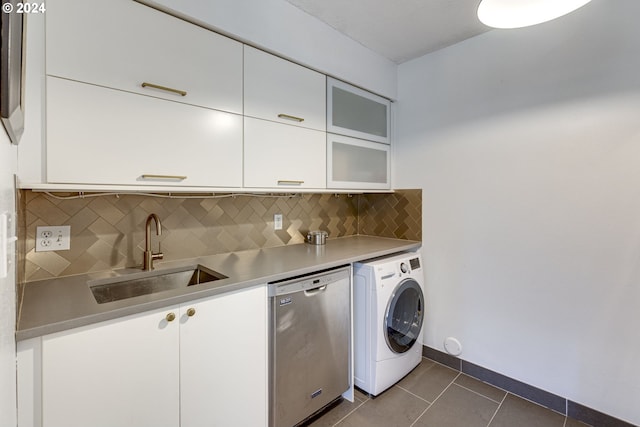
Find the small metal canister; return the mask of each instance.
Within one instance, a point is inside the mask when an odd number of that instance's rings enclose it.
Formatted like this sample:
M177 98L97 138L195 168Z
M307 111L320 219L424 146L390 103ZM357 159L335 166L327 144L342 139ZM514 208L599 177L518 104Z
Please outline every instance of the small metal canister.
M329 234L325 231L309 231L307 235L307 240L306 238L307 243L317 245L322 245L326 244L326 240Z

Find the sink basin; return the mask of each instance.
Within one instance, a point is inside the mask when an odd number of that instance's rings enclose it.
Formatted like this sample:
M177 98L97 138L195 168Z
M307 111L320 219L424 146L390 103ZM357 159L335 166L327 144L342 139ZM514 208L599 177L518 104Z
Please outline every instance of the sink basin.
M119 277L89 281L88 284L96 300L99 304L116 301L133 297L188 287L227 278L226 276L200 265L187 267L136 273Z

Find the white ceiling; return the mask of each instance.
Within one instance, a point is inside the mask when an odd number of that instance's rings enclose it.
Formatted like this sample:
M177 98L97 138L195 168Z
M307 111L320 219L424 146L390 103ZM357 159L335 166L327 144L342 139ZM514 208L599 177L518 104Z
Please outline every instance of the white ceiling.
M361 44L398 64L451 45L489 30L490 29L478 21L476 11L480 0L286 0L290 3L322 21Z

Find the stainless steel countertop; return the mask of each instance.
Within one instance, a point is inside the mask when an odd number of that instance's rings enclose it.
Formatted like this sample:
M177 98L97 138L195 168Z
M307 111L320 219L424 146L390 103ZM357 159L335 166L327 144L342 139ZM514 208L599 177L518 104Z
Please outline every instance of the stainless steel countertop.
M167 291L101 304L97 303L87 283L90 280L121 276L140 272L140 268L131 268L30 282L24 285L19 301L19 311L16 337L18 341L164 307L175 305L202 298L261 285L270 282L367 259L420 248L422 242L367 236L351 236L327 240L326 245L300 244L222 254L172 262L156 263L156 270L199 264L223 274L228 278L184 289Z

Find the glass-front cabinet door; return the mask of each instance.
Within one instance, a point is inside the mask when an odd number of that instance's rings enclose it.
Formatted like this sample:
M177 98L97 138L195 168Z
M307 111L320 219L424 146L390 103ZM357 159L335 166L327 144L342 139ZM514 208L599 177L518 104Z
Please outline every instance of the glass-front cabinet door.
M335 79L327 77L327 132L334 133L389 144L390 140L390 104L389 100Z
M344 189L378 189L385 190L390 189L390 146L386 144L363 140L329 133L327 137L327 188Z

